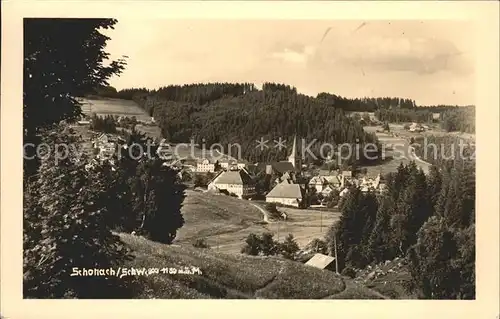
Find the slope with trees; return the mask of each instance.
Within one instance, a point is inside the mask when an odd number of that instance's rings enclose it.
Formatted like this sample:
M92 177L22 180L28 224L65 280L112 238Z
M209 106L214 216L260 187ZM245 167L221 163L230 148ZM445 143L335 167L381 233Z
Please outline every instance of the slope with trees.
M422 298L443 299L473 299L475 295L475 256L474 240L475 218L475 164L470 162L454 165L447 162L438 166L432 166L428 177L411 162L408 166L400 165L396 173L392 173L387 176L387 191L379 195L361 192L356 188L351 189L341 206L342 216L339 222L332 226L327 237L332 252L336 242L340 268L360 268L401 257L406 260L411 277L409 289Z

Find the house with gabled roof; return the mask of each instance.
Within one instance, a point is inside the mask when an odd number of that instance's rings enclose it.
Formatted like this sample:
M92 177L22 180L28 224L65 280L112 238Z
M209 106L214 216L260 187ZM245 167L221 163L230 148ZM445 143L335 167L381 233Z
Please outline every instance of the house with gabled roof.
M315 189L317 193L321 193L324 188L329 184L323 176L314 176L309 182L308 184L310 189L314 188Z
M196 171L205 173L208 172L215 172L217 168L218 164L218 162L207 158L201 158L203 159L199 159L196 164Z
M230 194L235 194L239 198L255 195L255 185L252 179L248 173L244 168L239 170L234 170L222 171L218 174L209 182L208 186L208 190L215 191L226 191Z
M298 184L292 184L285 181L281 183L276 185L266 196L266 202L279 203L285 205L299 207L302 203L304 199L304 189Z

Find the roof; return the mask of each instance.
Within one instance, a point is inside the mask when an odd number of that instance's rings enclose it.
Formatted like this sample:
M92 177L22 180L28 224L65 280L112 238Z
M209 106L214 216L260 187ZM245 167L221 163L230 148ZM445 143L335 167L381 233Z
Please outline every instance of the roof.
M216 184L236 184L240 185L247 184L251 184L252 180L245 170L240 170L238 171L226 171L218 175L213 181Z
M324 178L320 176L314 176L309 182L310 185L317 185L321 184L322 185L326 183L324 182L326 182Z
M346 177L352 177L352 171L342 171L341 174Z
M210 158L198 158L197 160L197 164L203 164L205 162L209 162L206 164L214 164L218 161L216 161Z
M324 269L334 261L335 261L335 258L333 257L318 253L317 253L310 259L304 264L306 265L314 267L321 269Z
M329 190L333 191L333 190L332 186L328 185L326 186L325 186L321 192L323 193L324 192L327 190Z
M267 165L271 165L274 171L278 172L278 173L282 174L286 172L294 171L296 170L292 163L287 161L279 161L281 162L263 163L259 163L258 165L259 169L264 170L265 170Z
M343 196L350 191L349 190L348 188L344 188L340 193L340 194L338 195Z
M323 176L323 179L326 180L327 183L334 184L341 183L341 181L338 176Z
M333 171L325 170L319 170L319 171L318 175L321 176L336 176L338 175L338 171L334 170Z
M267 197L276 198L287 198L302 199L302 190L300 186L301 185L295 184L281 183L277 185L267 194L266 198Z

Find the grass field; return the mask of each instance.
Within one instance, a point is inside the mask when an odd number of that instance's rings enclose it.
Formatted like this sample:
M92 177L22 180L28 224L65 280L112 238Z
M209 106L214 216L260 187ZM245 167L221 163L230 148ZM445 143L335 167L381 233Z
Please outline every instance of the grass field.
M381 130L381 126L365 126L364 128L366 132L375 133L382 145L385 151L384 153L386 158L380 163L376 165L362 166L362 167L367 168L368 174L375 174L380 173L384 175L391 172L395 172L398 166L402 163L405 165L409 163L413 160L425 173L429 173L430 164L417 158L414 154L409 144L409 140L412 136L415 137L420 136L416 133L407 132L407 131L403 129L403 125L390 124L391 133L398 135L396 136L391 135L393 134L377 132L377 130Z
M381 294L329 271L320 270L297 262L290 261L275 257L256 257L241 255L230 255L219 252L213 249L203 249L195 248L185 245L179 247L166 245L149 241L141 237L124 234L120 234L121 240L131 248L135 258L127 263L125 267L151 268L178 267L198 267L202 274L161 274L137 277L137 286L134 294L134 298L177 299L333 299L384 299Z
M117 116L125 116L130 117L135 116L138 121L143 121L147 122L151 120L151 117L133 101L128 100L105 98L101 98L99 99L84 99L82 103L82 112L87 115L94 113L99 116L104 116L108 115ZM152 137L161 137L161 132L158 126L147 126L138 124L136 128Z
M288 220L268 223L263 222L263 213L253 205L251 201L242 200L224 195L219 195L188 190L183 204L182 213L186 223L178 232L175 243L180 244L190 244L199 238L205 238L208 244L222 252L233 253L239 253L247 236L251 233L261 234L263 232L270 232L275 234L275 238L282 241L287 234L292 233L300 246L304 246L315 238L322 238L326 233L329 226L340 217L340 213L286 208L278 208L287 212Z

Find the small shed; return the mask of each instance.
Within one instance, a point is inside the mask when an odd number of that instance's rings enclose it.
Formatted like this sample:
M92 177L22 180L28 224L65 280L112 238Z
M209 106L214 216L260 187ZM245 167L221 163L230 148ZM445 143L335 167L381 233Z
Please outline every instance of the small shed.
M306 265L314 267L324 270L336 271L335 270L335 258L330 256L325 255L320 253L316 253L311 259L304 264Z

